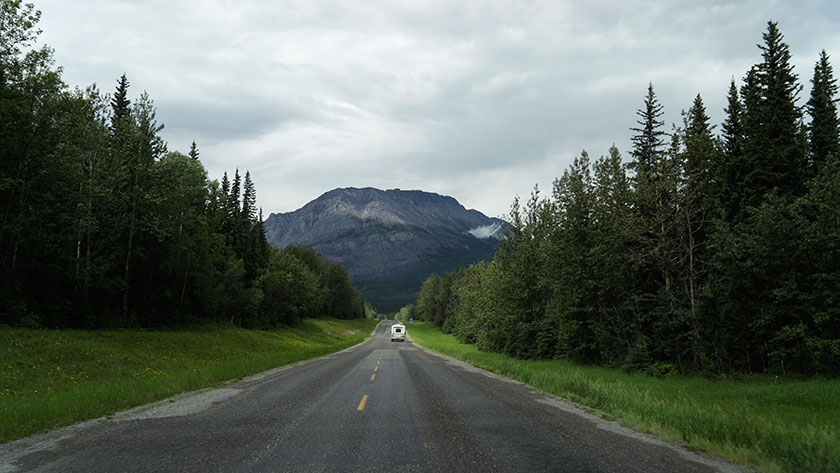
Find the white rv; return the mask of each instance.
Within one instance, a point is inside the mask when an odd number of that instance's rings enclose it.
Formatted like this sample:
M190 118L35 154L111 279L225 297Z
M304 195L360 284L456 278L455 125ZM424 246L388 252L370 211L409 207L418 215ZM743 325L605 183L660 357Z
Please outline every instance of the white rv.
M391 326L391 340L392 342L396 340L399 341L404 341L406 332L405 327L403 324L398 323Z

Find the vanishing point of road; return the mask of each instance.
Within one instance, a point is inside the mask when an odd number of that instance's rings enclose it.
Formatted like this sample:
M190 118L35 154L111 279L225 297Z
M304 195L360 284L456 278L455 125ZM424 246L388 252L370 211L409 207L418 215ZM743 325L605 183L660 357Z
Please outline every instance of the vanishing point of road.
M390 342L388 322L380 324L363 344L322 358L274 370L220 388L179 396L168 401L120 413L105 421L92 421L0 446L0 472L427 472L539 472L736 472L743 468L718 459L709 458L629 430L578 409L571 404L449 358L427 352L410 342Z

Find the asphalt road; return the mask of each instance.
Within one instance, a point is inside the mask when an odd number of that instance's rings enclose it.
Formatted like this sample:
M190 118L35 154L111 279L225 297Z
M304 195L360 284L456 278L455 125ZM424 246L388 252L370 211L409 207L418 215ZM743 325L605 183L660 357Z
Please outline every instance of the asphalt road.
M420 349L411 342L390 342L387 323L382 323L367 342L337 354L265 373L219 389L196 393L119 414L108 420L93 421L0 446L0 472L119 472L123 471L232 472L434 471L483 472L501 471L606 472L686 472L743 471L733 465L716 459L710 459L623 428L528 387Z

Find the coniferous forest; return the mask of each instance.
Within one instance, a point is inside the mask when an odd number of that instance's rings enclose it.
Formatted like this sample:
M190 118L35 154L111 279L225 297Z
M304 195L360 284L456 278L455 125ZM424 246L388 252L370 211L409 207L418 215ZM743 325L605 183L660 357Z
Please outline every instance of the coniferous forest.
M130 83L125 74L118 80L114 92L106 95L95 86L71 90L63 81L48 46L36 47L40 12L18 0L5 0L0 3L0 261L0 323L25 326L68 327L119 327L176 326L214 318L252 327L266 327L316 316L351 318L364 316L364 304L343 268L306 248L290 247L282 251L268 246L262 226L262 211L256 207L256 191L249 172L223 176L221 182L209 179L194 141L188 154L168 150L159 133L164 126L157 121L154 103L145 92L132 99Z
M446 332L482 349L524 358L567 358L664 376L678 372L720 374L733 371L840 374L840 145L838 141L837 86L827 52L820 52L813 71L810 96L803 106L802 85L792 66L790 51L776 22L769 21L759 46L760 60L729 87L724 122L715 131L699 93L678 126L665 130L662 107L651 83L638 114L628 161L614 145L605 156L593 160L585 151L556 179L550 196L544 198L536 188L526 203L514 199L505 235L492 262L479 263L442 277L431 276L403 315L436 322Z

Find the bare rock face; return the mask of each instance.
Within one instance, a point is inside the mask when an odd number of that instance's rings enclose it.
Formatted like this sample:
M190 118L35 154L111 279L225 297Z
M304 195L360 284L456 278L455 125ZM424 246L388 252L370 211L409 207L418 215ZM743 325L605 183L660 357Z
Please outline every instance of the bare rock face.
M393 311L412 301L422 282L432 273L441 274L478 261L492 258L502 222L498 219L490 218L475 210L467 210L453 198L420 191L382 190L370 188L342 188L328 192L294 212L270 215L264 225L269 243L280 248L293 244L312 247L329 259L344 266L362 294L380 311Z

